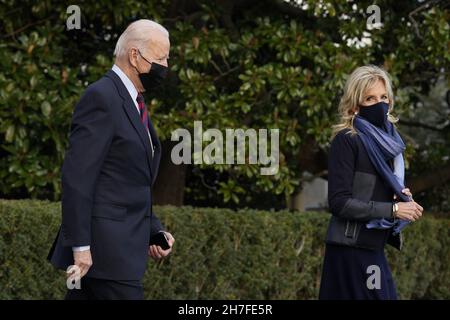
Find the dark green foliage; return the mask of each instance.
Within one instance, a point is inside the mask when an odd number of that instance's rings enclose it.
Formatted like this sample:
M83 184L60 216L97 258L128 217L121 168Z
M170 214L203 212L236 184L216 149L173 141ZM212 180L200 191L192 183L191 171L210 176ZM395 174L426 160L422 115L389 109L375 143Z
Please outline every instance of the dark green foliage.
M146 299L317 299L324 248L323 240L329 216L323 213L268 212L249 210L235 211L220 209L181 207L155 207L156 211L163 222L176 238L173 254L168 258L159 262L149 261L146 275L144 279ZM65 278L62 272L54 270L45 259L59 225L60 217L60 203L23 200L19 201L0 200L0 299L61 299L65 291ZM388 259L392 268L400 297L404 299L450 299L449 255L449 218L426 217L406 229L405 234L406 239L404 250L400 253L393 249L388 249Z
M367 9L374 1L303 1L307 6L299 10L285 1L265 0L243 1L182 0L126 1L80 1L82 30L67 31L66 24L68 2L50 0L40 1L7 1L0 4L0 187L0 193L6 198L23 198L28 197L58 200L60 196L60 168L67 143L71 113L85 87L103 75L113 64L112 54L117 38L129 23L139 18L149 18L159 21L169 29L171 41L170 76L165 90L147 99L153 120L162 140L168 140L173 130L180 127L192 130L193 120L202 120L205 128L280 128L280 173L274 176L261 176L256 165L198 165L199 172L212 171L220 178L212 180L210 190L202 185L198 174L193 174L186 187L186 198L192 203L202 202L255 206L261 194L273 194L273 203L298 191L305 171L316 173L326 170L326 162L304 161L326 152L332 124L337 121L337 105L347 75L358 66L370 63L382 65L391 73L396 91L396 112L401 116L400 129L407 133L408 177L423 174L422 166L431 172L449 164L449 107L444 97L448 87L450 65L449 40L449 11L443 0L413 13L418 30L408 15L423 5L422 1L375 1L380 8L383 29L366 30ZM416 200L438 211L448 210L448 183ZM346 42L370 37L373 45L351 46ZM430 130L419 131L422 122L434 129L435 133L428 141ZM437 85L433 100L428 96ZM244 183L253 187L238 188Z

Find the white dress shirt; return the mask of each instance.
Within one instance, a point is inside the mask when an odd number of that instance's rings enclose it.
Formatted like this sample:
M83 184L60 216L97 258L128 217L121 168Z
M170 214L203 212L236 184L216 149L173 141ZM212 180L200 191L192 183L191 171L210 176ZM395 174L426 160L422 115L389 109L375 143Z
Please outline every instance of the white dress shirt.
M112 68L112 72L113 70L119 77L129 93L139 115L140 115L139 106L137 102L138 92L135 87L131 80L128 77L118 66L114 64ZM85 251L90 250L90 246L82 246L78 247L72 247L73 252L74 251ZM154 148L151 137L149 132L147 131L149 138L151 146L152 151L152 155L154 152Z

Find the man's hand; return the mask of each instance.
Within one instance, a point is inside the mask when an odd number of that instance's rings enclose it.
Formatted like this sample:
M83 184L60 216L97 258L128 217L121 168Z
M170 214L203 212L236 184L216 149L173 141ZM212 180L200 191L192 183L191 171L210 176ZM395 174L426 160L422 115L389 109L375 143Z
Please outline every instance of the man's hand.
M92 265L92 259L90 250L87 250L83 251L75 251L73 252L74 260L74 264L79 268L80 272L80 278L82 278L89 270L89 269ZM70 276L70 275L71 274L67 275Z
M164 232L168 240L168 242L170 246L170 248L166 250L164 250L159 246L153 245L149 246L148 255L154 259L155 260L156 260L160 259L169 255L172 250L173 245L175 241L174 237L168 232Z

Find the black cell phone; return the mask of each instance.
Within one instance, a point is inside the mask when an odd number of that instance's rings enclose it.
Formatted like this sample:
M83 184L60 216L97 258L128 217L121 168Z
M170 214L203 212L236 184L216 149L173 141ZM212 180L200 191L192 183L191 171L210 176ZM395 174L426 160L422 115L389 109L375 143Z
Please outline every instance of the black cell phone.
M150 237L150 245L155 245L159 246L164 250L166 250L170 248L170 246L168 242L168 240L164 232L160 232L155 235Z

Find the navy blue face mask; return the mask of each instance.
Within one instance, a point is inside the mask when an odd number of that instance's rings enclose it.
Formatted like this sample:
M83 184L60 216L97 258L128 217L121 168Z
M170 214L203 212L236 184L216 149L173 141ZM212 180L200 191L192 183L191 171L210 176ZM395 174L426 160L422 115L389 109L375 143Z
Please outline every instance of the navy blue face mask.
M389 104L384 102L378 102L378 103L368 106L359 106L359 115L374 125L380 127L384 124L387 119L387 115L389 110Z

